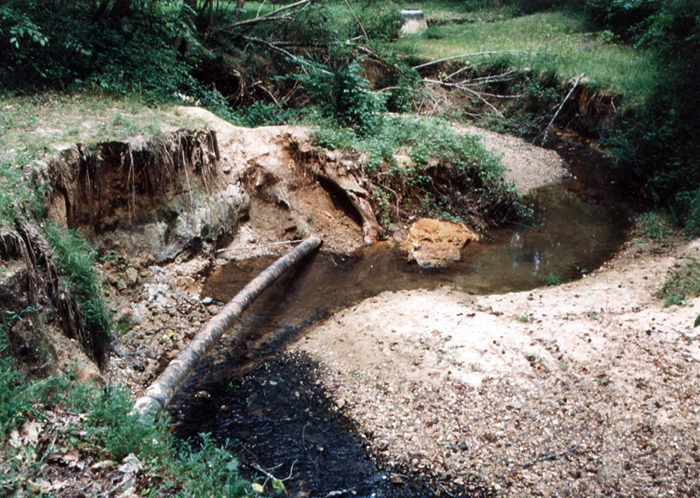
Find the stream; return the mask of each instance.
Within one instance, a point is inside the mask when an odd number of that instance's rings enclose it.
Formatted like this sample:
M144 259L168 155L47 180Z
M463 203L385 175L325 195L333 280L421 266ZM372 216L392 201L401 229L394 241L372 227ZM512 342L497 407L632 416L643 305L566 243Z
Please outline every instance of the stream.
M289 497L353 497L493 496L494 492L476 476L469 476L464 489L445 489L440 482L413 475L374 460L351 422L335 409L316 379L319 366L303 356L284 353L285 347L302 335L307 328L335 311L382 292L447 286L478 295L528 290L548 284L578 279L594 271L614 255L624 241L629 222L628 207L618 201L601 164L602 158L594 151L561 151L572 176L555 185L540 188L533 194L534 220L530 226L514 225L491 230L487 241L465 247L460 261L443 268L426 269L406 262L405 255L388 244L376 244L344 257L316 254L266 291L234 326L239 341L226 334L215 352L206 359L172 402L169 412L178 424L178 437L196 439L196 434L209 432L220 442L229 441L233 450L239 457L244 477L264 482L266 472L283 481ZM206 281L203 294L225 303L273 260L267 258L230 263L216 270Z

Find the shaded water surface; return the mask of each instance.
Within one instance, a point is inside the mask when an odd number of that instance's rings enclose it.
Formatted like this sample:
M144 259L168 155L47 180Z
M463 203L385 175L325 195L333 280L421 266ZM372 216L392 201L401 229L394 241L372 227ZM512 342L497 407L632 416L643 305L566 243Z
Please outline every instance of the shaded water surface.
M378 244L346 257L317 254L269 289L233 327L244 339L223 339L217 353L206 360L174 401L171 412L180 423L178 431L181 437L191 437L201 432L211 432L219 441L230 439L243 464L245 476L265 478L257 468L272 469L277 478L290 478L284 483L291 496L327 497L338 496L416 497L421 496L449 496L435 479L424 482L419 476L395 475L402 471L379 466L368 456L362 439L352 428L350 422L334 411L314 380L317 367L310 360L279 353L311 324L335 310L384 291L450 286L472 293L484 294L526 290L554 282L571 280L592 272L611 257L622 243L627 222L624 210L605 199L605 189L571 180L538 190L534 195L535 220L531 226L516 225L492 230L488 241L465 248L462 261L440 269L424 269L406 262L405 255L385 244ZM270 263L271 259L231 263L212 274L205 284L204 295L226 302ZM488 486L472 476L475 482L466 489L449 489L454 496L489 496Z

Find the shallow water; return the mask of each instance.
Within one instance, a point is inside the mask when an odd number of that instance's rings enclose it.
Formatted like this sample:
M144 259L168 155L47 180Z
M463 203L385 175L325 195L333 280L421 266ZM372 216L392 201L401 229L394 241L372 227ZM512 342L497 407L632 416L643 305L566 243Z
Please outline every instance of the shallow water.
M173 402L171 413L179 424L178 435L189 438L201 432L210 432L219 440L233 439L233 448L240 456L244 473L249 479L264 475L253 466L271 469L277 478L290 477L285 483L291 496L363 496L392 497L447 496L438 480L405 475L392 482L391 472L402 472L373 462L349 421L333 410L315 382L316 365L305 358L282 354L286 345L304 333L308 326L338 309L385 291L450 286L470 293L485 294L527 290L555 281L568 281L592 272L611 257L623 242L628 221L625 209L609 200L604 178L596 177L580 153L572 156L572 168L577 176L590 175L585 182L571 180L537 190L534 196L535 219L531 226L515 225L490 231L490 240L464 248L462 261L437 269L425 269L407 262L404 254L387 244L377 244L346 257L315 254L291 274L284 277L255 302L234 327L244 339L234 340L229 332L214 355L207 359ZM213 273L205 284L203 295L226 302L273 260L233 262ZM449 489L453 496L491 496L487 485L474 476L471 489ZM195 397L201 390L207 395Z

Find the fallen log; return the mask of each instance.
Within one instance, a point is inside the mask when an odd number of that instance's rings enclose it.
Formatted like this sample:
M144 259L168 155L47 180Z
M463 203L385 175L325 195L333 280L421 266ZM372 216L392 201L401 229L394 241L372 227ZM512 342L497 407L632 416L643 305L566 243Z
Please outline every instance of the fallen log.
M223 334L250 304L265 290L284 273L321 245L321 239L314 237L307 239L271 265L247 285L215 316L198 332L190 343L186 346L147 390L145 394L136 401L134 409L140 416L142 420L152 417L165 407L187 378Z

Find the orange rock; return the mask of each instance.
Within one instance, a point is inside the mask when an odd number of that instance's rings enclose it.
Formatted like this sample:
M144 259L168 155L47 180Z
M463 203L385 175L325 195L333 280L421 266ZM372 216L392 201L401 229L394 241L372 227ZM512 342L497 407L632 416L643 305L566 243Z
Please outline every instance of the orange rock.
M417 221L412 225L406 238L401 245L408 253L408 261L415 261L422 266L443 266L447 261L460 261L462 248L470 242L479 240L479 235L465 225L451 222L425 218Z

